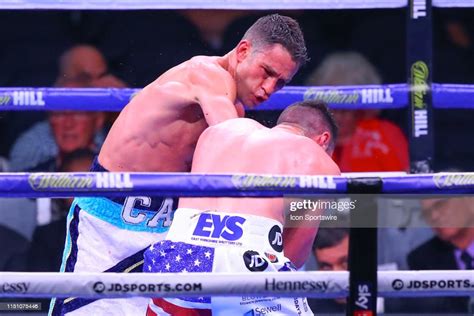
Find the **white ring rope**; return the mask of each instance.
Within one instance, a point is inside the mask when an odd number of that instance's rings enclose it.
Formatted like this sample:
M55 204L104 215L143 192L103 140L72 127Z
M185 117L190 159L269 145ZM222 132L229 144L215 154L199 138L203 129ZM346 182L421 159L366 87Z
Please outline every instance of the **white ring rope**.
M69 1L47 0L2 0L0 4L0 9L65 9L94 10L98 9L113 10L164 9L238 9L261 10L284 9L359 9L382 8L397 8L407 6L407 0L235 0L231 1L209 0L170 0L166 1L146 0L83 0Z
M190 0L170 0L166 1L146 0L85 0L69 1L47 0L2 0L0 3L0 9L43 9L86 10L120 10L165 9L247 9L251 10L298 9L365 9L388 8L399 8L407 6L408 0L234 0L230 1L208 0L202 0L198 1ZM433 0L433 6L446 8L453 7L474 7L474 1L470 0Z
M324 298L344 297L348 295L349 272L334 272L312 271L313 272L231 273L168 273L164 274L154 273L37 273L0 272L0 297L75 297L92 298L141 296L150 297L183 297L260 295L265 296L295 297L300 296ZM417 296L465 296L474 295L474 272L459 270L448 270L444 271L378 271L378 295L384 297Z

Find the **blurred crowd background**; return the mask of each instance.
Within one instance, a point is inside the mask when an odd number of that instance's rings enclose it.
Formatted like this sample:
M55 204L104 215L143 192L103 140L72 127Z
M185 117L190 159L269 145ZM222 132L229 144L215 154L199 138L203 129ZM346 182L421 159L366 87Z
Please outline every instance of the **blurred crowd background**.
M144 87L168 69L196 55L224 55L236 45L247 28L260 16L269 13L264 11L189 10L111 11L18 11L0 10L0 87ZM295 77L291 85L317 86L403 83L407 82L406 48L406 11L402 9L385 10L312 10L279 12L295 17L303 28L311 60ZM452 199L438 198L424 201L396 199L380 201L380 208L387 212L381 218L391 225L379 231L379 263L389 269L472 269L474 253L474 204L470 197ZM117 113L56 111L0 112L0 171L87 171ZM59 271L61 260L69 200L50 199L0 198L0 271ZM407 109L397 110L333 111L341 132L334 155L343 172L366 171L408 171L409 165L407 134L409 123ZM474 9L434 9L433 48L433 82L474 84ZM434 111L435 149L435 171L474 171L473 110L438 110ZM347 268L347 230L326 226L315 240L313 262L308 264L308 269L343 270ZM474 305L468 297L385 302L385 312L415 311L419 313L452 312L467 313ZM311 303L320 312L343 312L346 301L340 300L316 300ZM258 120L268 126L274 125L279 111L248 111L247 116ZM457 222L449 222L448 218L456 218Z

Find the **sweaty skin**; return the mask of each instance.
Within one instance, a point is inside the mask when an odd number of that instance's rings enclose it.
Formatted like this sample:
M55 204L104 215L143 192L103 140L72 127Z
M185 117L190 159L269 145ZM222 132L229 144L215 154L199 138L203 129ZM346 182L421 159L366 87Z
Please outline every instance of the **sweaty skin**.
M313 175L340 175L339 169L322 147L313 140L302 135L298 129L288 124L280 124L273 128L267 128L255 121L250 119L241 118L230 120L209 128L202 134L197 145L192 166L192 173L249 173L272 174ZM285 208L283 199L275 198L181 198L179 204L179 208L190 208L202 210L212 210L256 215L274 219L285 225ZM317 231L316 227L293 227L284 231L284 247L285 255L298 267L302 265L311 251L311 246Z
M199 136L208 125L207 120L212 123L238 116L238 109L243 114L242 107L234 106L236 96L235 85L231 76L221 65L222 61L218 58L206 57L194 58L169 70L135 96L122 112L112 127L100 153L99 160L105 168L115 171L186 171L191 161L194 147ZM212 107L212 111L208 107Z
M251 53L251 44L245 40L240 42L234 50L222 57L197 56L173 68L166 72L136 95L123 110L112 127L99 155L99 162L109 171L134 171L185 172L190 170L194 149L201 133L208 127L226 120L244 116L243 104L252 107L266 100L274 92L282 88L296 73L298 66L292 59L289 53L279 44L272 45L267 51Z

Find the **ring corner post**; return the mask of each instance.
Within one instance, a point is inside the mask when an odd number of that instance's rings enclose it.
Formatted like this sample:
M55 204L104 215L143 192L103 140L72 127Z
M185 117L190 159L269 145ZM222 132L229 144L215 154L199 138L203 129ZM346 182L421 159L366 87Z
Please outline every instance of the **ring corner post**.
M429 173L433 171L434 148L434 129L432 91L432 69L433 57L432 50L433 46L432 35L432 0L408 0L406 37L407 39L407 62L408 84L410 88L409 97L409 139L410 173Z
M349 294L346 312L346 316L373 316L377 315L377 294L378 290L377 269L377 225L378 219L377 198L376 194L381 192L382 182L381 178L356 178L348 180L348 194L358 194L358 207L350 212L350 227L348 268L349 272Z

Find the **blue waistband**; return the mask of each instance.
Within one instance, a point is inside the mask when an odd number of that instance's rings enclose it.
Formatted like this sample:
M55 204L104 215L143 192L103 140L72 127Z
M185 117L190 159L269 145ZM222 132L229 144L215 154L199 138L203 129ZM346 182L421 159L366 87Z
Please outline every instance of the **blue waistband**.
M162 233L167 232L173 219L175 206L169 201L162 204L160 208L154 209L149 207L145 209L141 209L137 207L143 200L133 200L131 204L124 205L118 204L106 198L98 197L79 197L74 199L70 213L78 206L81 212L83 211L99 219L122 229L134 231L140 231L154 233Z
M101 165L98 160L98 156L95 156L95 157L90 168L90 171L93 172L109 172L109 170L108 170Z
M90 168L90 171L93 172L110 172L106 168L102 166L98 160L98 156L95 156L95 157ZM122 206L125 202L126 197L116 197L104 196L104 198L106 198L119 204L122 204Z

